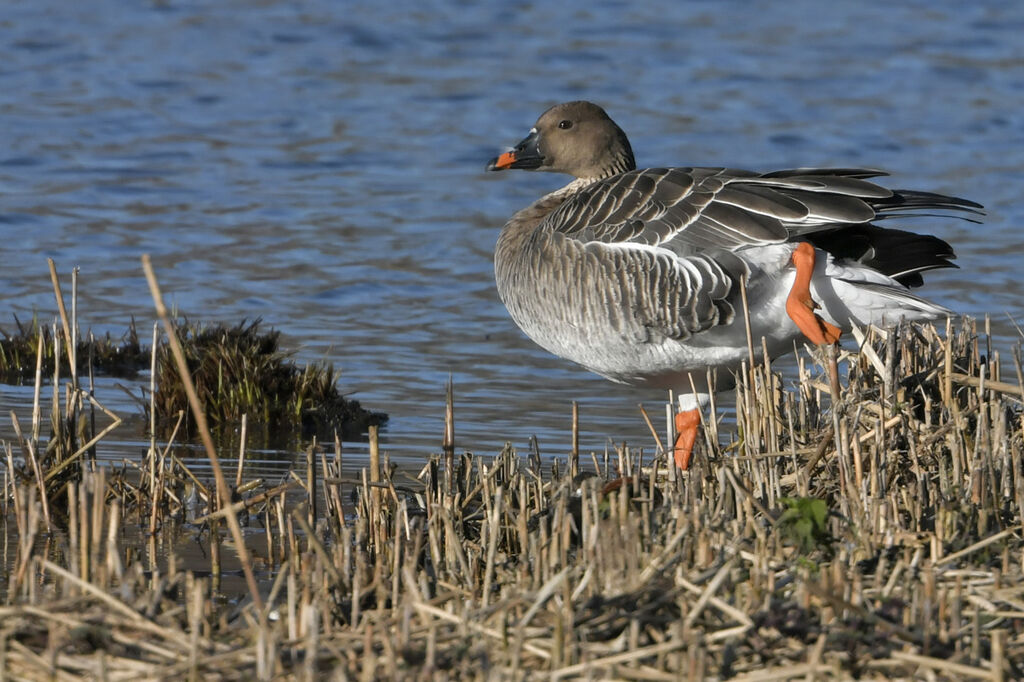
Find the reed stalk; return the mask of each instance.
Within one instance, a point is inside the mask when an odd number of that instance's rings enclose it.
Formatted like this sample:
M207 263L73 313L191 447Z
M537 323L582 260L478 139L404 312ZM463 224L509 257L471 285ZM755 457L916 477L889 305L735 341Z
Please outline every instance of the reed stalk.
M158 315L163 323L195 419L198 424L201 438L215 476L218 493L221 505L228 509L227 520L235 545L235 549L242 567L250 593L259 613L263 612L263 602L251 566L248 553L237 517L232 511L230 492L223 475L218 456L207 426L205 414L196 394L186 362L172 322L165 306L148 254L143 254L142 263ZM215 575L220 571L214 571Z

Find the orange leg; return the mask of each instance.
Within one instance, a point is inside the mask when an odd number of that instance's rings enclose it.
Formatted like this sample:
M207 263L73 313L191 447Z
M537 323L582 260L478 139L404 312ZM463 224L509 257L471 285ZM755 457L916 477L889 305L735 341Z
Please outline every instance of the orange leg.
M695 409L678 412L675 417L675 424L677 436L674 448L674 460L678 468L684 471L688 468L697 434L701 422L699 409Z
M815 344L832 344L838 341L841 333L840 329L820 318L814 311L818 306L811 297L809 286L815 263L815 249L810 243L799 243L791 258L796 270L796 278L787 299L786 308L788 314L805 336Z

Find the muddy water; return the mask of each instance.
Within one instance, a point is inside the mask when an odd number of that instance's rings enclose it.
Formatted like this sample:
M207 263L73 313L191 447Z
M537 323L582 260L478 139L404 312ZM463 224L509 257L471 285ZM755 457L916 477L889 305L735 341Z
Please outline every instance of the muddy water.
M583 447L602 450L610 440L652 444L635 405L643 401L658 416L660 396L611 385L534 347L512 324L495 295L490 254L500 225L517 209L562 181L554 176L483 173L485 160L521 137L541 110L557 101L582 97L602 103L630 135L641 165L730 165L760 169L813 165L869 166L891 170L894 184L963 195L989 207L985 224L919 218L912 227L932 231L956 245L961 269L929 276L929 296L970 315L992 314L998 341L1008 347L1016 334L1008 318L1024 319L1020 280L1024 217L1024 4L938 0L878 5L856 2L570 2L517 5L459 2L139 2L8 2L0 14L0 237L0 326L8 329L12 314L51 318L55 312L45 259L81 269L81 323L99 332L121 332L133 315L145 327L154 317L138 258L150 252L169 301L192 319L230 322L259 317L280 330L301 361L327 360L342 368L344 390L393 418L383 437L391 457L414 466L440 445L444 381L455 378L458 446L489 455L508 439L521 449L536 434L543 454L565 453L571 401L581 402ZM137 421L107 442L107 457L135 457L146 444ZM0 408L26 410L30 389L0 386ZM136 407L108 380L99 397L127 415ZM259 453L257 459L272 472L286 466L291 453ZM5 416L0 438L14 435Z

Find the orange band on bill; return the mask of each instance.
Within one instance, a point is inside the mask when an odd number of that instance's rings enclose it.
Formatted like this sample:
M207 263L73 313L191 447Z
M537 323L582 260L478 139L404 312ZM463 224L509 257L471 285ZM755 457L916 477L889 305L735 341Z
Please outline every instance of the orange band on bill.
M498 157L493 166L498 169L504 169L509 168L516 159L514 152L505 152Z

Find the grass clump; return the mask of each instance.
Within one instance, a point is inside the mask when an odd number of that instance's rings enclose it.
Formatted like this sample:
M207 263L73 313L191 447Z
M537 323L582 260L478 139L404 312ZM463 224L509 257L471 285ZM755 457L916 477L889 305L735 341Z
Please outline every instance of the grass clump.
M186 323L179 330L190 370L211 426L216 430L236 428L245 413L253 430L281 443L298 436L332 438L335 432L345 438L358 438L371 425L383 425L388 415L363 409L358 402L342 395L337 386L341 374L329 364L296 365L291 359L292 353L280 349L280 332L262 330L258 320L233 326ZM0 383L19 385L35 381L40 342L42 347L40 368L42 379L72 375L68 354L69 345L61 328L41 324L36 316L26 324L14 316L15 330L10 333L0 327ZM77 369L114 377L135 378L152 366L152 348L140 343L134 320L122 337L84 335L76 343ZM155 410L159 436L168 436L177 424L179 411L184 411L183 429L186 436L195 435L195 420L189 409L184 388L168 347L164 346L157 351ZM150 405L142 400L148 415Z
M371 425L382 425L388 415L363 409L359 403L342 395L337 386L340 375L330 364L312 364L301 367L292 362L291 353L280 348L280 331L262 331L260 319L231 327L224 325L205 326L186 322L178 330L191 376L211 427L221 430L238 426L243 415L248 415L249 424L261 428L276 438L293 436L333 438L335 432L345 438L358 437ZM180 412L185 414L183 427L188 435L196 434L196 427L178 371L168 347L158 349L156 368L156 391L152 402L159 428L165 435L174 429Z
M41 337L43 346L41 370L44 376L53 376L56 362L60 361L60 375L67 376L71 374L65 342L61 336L57 335L59 347L55 347L54 329L40 324L38 318L34 314L29 324L22 323L15 315L14 320L17 331L13 334L0 327L0 382L17 385L34 380L36 371L38 349ZM77 341L76 356L81 361L90 360L95 371L107 375L119 377L132 377L149 366L149 349L140 344L133 319L127 331L118 340L108 333L98 338L90 335Z

